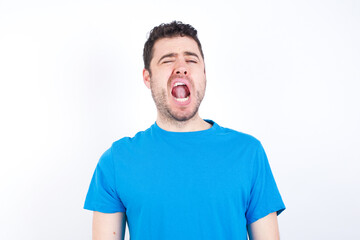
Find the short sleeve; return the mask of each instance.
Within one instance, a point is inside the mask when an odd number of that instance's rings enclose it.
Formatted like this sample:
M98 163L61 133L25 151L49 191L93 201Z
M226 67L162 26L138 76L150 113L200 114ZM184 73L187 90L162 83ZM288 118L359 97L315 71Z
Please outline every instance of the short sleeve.
M253 169L252 184L250 194L250 198L247 209L246 214L247 224L251 224L259 219L264 217L273 212L277 212L278 216L285 208L282 198L278 189L269 164L266 154L260 142L258 146L254 156Z
M101 157L97 165L92 178L85 201L84 209L106 213L125 212L125 208L118 195L116 190L115 171L111 148L101 156Z

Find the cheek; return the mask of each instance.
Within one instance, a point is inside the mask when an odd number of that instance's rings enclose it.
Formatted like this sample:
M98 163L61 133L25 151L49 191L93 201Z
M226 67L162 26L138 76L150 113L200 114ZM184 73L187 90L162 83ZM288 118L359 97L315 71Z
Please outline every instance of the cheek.
M159 81L167 81L170 77L172 72L170 71L172 70L163 69L161 70L156 71L156 73L153 73L153 77L157 79L159 79Z
M195 82L196 87L200 90L200 89L204 89L206 86L206 78L205 74L201 74L203 73L199 74L195 76L193 76L193 79Z
M166 91L170 88L170 84L168 80L170 76L171 75L165 74L155 74L157 75L153 75L151 79L151 84L152 88L156 91Z

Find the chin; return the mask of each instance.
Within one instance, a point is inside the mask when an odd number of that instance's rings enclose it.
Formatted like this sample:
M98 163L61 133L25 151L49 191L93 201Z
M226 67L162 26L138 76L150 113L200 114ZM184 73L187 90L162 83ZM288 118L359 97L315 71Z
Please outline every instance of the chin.
M197 109L195 110L190 112L176 113L172 111L169 112L169 114L171 117L173 119L177 121L181 121L181 122L190 120L191 119L196 115L197 111Z

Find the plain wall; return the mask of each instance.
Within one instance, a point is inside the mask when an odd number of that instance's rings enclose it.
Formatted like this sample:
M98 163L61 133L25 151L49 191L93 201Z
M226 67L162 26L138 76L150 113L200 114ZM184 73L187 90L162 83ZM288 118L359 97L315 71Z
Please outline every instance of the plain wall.
M0 129L1 148L0 155L0 239L12 240L19 239L39 240L90 239L92 213L82 209L86 193L98 159L113 141L145 129L155 122L156 110L149 91L142 82L142 49L151 28L161 23L179 19L196 27L204 49L207 77L207 92L200 110L201 117L214 120L220 125L253 135L263 143L279 188L287 208L279 217L281 238L294 240L313 239L359 239L359 217L360 124L360 2L355 0L330 1L322 0L288 1L283 0L263 1L135 1L124 5L121 1L24 1L2 0L0 4L0 104L1 108Z

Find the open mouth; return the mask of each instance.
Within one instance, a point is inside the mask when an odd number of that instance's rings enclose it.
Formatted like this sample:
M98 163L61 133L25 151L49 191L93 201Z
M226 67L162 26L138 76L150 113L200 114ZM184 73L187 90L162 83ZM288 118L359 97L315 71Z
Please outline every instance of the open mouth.
M188 87L185 83L181 82L177 82L173 85L171 93L173 97L174 97L176 101L180 102L184 102L188 100L190 96L190 91Z

